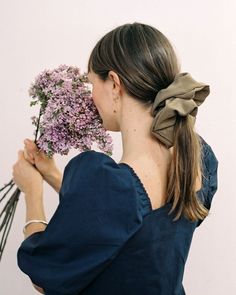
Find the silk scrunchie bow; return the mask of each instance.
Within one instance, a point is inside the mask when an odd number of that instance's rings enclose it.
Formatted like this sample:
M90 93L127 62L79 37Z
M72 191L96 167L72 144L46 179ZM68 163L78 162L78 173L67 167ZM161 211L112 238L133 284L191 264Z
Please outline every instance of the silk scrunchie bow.
M154 118L153 122L151 126L151 133L169 148L173 146L174 138L174 127L176 120L176 115L183 116L191 115L193 120L195 121L196 115L198 110L198 106L202 104L210 92L209 85L198 82L193 79L189 73L178 73L173 82L166 88L159 91L156 96L151 110L151 114Z

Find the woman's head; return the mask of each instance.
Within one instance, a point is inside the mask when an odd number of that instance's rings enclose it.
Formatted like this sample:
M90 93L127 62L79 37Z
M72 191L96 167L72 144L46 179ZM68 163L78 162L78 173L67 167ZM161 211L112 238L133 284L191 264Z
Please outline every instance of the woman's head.
M88 62L88 71L91 79L94 85L93 99L102 118L106 123L105 127L109 130L114 131L120 131L116 120L116 116L113 112L116 96L121 89L129 96L135 99L143 105L148 106L153 102L158 91L168 86L174 79L179 70L179 66L176 55L168 39L159 31L155 28L145 24L137 23L121 25L114 29L101 38L93 49Z
M102 118L104 127L108 130L115 131L119 131L119 116L127 105L136 107L137 103L141 107L136 109L131 113L142 119L140 124L144 124L143 116L147 118L145 111L151 107L159 91L168 87L174 80L176 76L180 71L180 67L176 55L172 46L168 39L159 31L155 28L146 24L136 23L119 26L101 38L93 49L88 62L88 73L89 79L93 84L93 91L92 95L96 106ZM171 212L177 208L177 220L183 212L186 217L193 221L205 218L209 212L198 200L196 194L196 179L201 176L201 151L200 140L194 129L193 122L188 114L187 116L176 115L176 122L174 128L174 135L173 158L170 164L168 173L167 194L167 201L173 201L173 206ZM150 119L144 121L151 125L152 119L150 114ZM131 118L136 120L136 116Z

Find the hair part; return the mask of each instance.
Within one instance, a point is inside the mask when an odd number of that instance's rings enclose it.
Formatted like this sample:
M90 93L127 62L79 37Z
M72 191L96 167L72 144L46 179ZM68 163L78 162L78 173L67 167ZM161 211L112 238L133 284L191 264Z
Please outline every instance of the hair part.
M111 70L117 73L126 92L141 103L148 106L153 103L158 92L162 89L166 88L173 82L176 75L180 72L180 68L177 57L172 45L165 35L155 28L149 25L136 22L132 24L126 24L118 27L109 32L98 41L91 53L88 63L88 72L92 70L100 79L104 81L108 78L108 74ZM198 198L195 189L197 176L202 175L201 154L201 145L199 137L195 131L193 122L188 115L187 117L176 116L175 133L173 152L173 158L170 165L167 184L167 201L173 201L173 205L169 214L176 209L178 210L175 220L177 220L183 212L185 217L192 221L205 218L208 214L208 209L204 207Z

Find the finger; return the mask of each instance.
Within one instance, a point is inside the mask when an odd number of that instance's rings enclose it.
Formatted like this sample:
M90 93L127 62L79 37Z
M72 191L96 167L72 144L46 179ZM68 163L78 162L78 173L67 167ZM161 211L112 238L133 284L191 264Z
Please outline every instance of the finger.
M38 151L38 149L35 143L32 141L28 139L25 139L24 141L25 147L26 145L27 150L32 151Z
M24 148L24 152L25 158L27 155L27 158L32 158L33 159L34 158L33 155L26 146L25 144Z
M18 158L19 160L22 159L26 159L24 158L24 154L23 150L19 150L18 153Z
M31 154L33 158L36 158L40 156L40 152L36 144L32 141L28 139L26 139L24 140L26 151L27 149L28 154Z
M24 148L24 155L26 159L26 160L35 161L35 157L33 153L28 150L26 146Z
M24 155L25 159L31 163L32 165L36 163L35 162L34 159L32 155L28 153L26 149L24 149Z
M26 140L23 142L25 143L25 147L29 155L30 154L31 154L33 159L35 160L33 161L39 161L43 159L46 159L47 158L44 152L38 148L36 144L32 141Z

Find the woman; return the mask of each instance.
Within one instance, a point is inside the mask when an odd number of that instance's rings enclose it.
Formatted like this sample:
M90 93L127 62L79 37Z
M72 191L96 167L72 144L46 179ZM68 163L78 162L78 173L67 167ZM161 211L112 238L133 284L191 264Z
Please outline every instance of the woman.
M25 238L18 250L17 256L20 269L29 276L37 290L47 295L108 294L164 295L185 294L182 282L184 269L194 231L208 214L213 196L217 188L217 160L211 148L193 129L198 107L205 99L209 93L209 86L195 81L189 73L181 73L175 53L168 39L157 29L141 23L132 23L118 27L105 35L96 45L91 54L88 64L88 77L93 87L92 94L94 102L102 118L104 127L109 131L121 131L123 150L121 159L118 164L110 157L103 153L92 150L81 153L68 162L62 178L53 160L49 160L41 153L37 154L36 146L31 142L26 144L24 152L19 150L19 158L13 169L14 181L25 194L26 206L26 214ZM44 223L45 219L43 204L43 178L59 192L60 202L48 225Z

